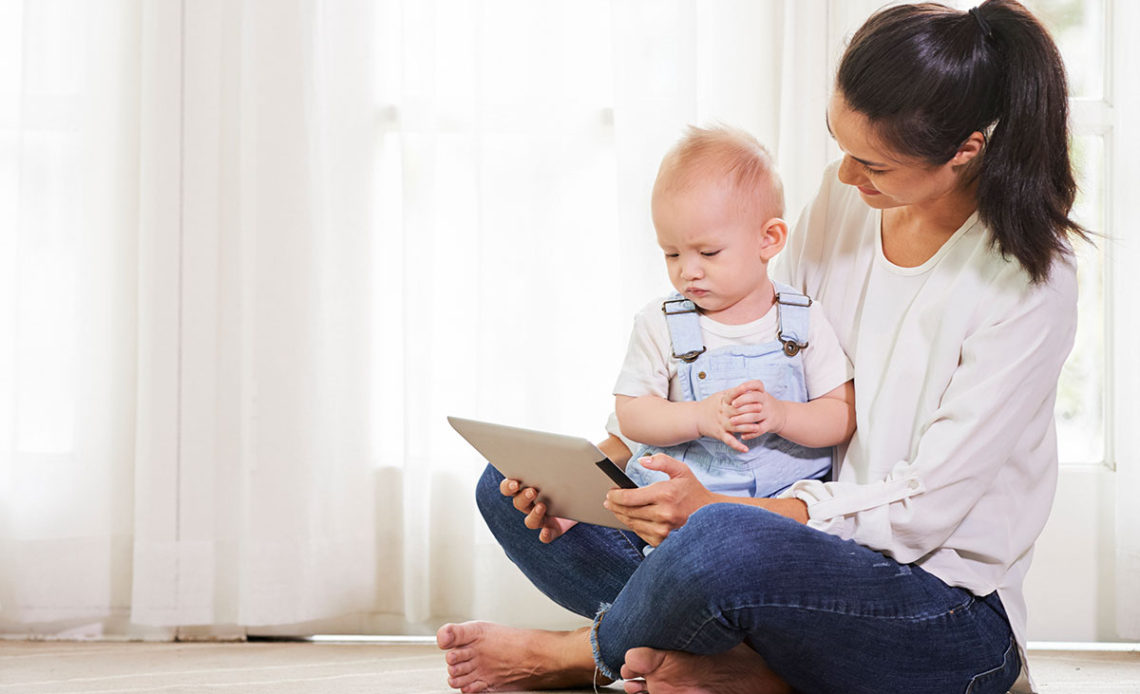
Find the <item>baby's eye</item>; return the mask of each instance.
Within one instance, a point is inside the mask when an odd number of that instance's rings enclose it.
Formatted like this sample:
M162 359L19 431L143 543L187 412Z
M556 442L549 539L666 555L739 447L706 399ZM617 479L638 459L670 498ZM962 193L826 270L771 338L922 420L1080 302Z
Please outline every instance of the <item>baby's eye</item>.
M707 251L701 252L701 256L702 255L706 257L712 257L717 255L720 251L719 248L718 250L712 251Z
M679 257L679 253L665 253L665 257L668 258L675 258Z

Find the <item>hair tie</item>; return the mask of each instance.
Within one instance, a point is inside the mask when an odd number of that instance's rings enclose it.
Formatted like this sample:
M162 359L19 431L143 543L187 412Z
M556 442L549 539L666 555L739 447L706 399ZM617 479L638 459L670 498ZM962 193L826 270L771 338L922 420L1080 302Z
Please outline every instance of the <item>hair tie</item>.
M990 25L982 16L977 6L968 10L968 12L975 20L986 38L990 38L992 35L992 29Z

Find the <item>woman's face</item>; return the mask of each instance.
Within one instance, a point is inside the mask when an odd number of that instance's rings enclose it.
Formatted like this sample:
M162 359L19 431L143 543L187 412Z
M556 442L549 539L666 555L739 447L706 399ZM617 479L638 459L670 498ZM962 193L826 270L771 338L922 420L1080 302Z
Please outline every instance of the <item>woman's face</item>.
M963 184L957 168L963 155L961 151L945 164L934 166L897 153L881 141L868 119L862 114L850 108L841 93L835 92L829 104L827 115L829 129L844 155L838 173L840 182L857 187L863 200L871 207L881 209L909 206L923 206L933 203L959 191ZM975 155L967 153L966 162Z

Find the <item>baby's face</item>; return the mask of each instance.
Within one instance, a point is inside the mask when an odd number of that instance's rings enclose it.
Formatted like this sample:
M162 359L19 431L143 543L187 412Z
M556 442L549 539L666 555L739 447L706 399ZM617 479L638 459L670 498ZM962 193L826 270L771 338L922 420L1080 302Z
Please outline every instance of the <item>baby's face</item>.
M664 253L670 280L675 289L698 306L704 314L722 323L740 324L761 318L771 306L772 291L762 253L764 219L752 219L750 208L735 197L736 193L726 181L698 182L681 190L655 191L652 209L658 242Z

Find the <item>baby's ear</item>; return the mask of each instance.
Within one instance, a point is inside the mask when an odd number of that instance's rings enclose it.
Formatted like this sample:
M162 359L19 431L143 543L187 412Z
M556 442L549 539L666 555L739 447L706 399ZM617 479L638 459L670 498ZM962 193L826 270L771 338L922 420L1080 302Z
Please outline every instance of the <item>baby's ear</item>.
M786 222L778 217L773 217L764 223L761 229L761 257L764 262L768 262L783 249L787 239L788 230Z

